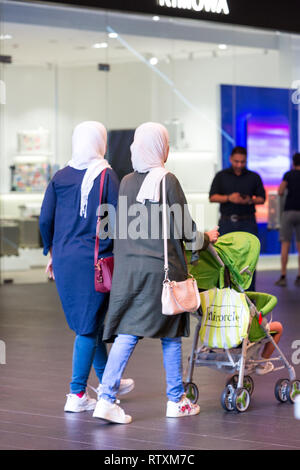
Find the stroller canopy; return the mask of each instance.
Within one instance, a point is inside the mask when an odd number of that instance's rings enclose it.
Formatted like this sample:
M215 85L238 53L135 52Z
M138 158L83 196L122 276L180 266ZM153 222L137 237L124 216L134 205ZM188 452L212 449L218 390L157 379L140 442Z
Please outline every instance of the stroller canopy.
M246 232L232 232L220 237L214 246L215 251L229 271L231 281L235 286L239 286L243 289L247 289L250 285L259 258L260 250L260 243L257 237ZM225 268L221 266L216 257L209 251L204 251L200 253L199 263L195 266L190 266L190 273L195 277L199 289L207 290L217 286L224 287L224 282Z

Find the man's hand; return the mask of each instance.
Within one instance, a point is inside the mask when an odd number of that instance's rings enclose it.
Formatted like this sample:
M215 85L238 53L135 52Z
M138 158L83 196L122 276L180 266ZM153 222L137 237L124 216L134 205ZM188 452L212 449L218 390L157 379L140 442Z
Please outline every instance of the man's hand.
M218 230L219 228L218 226L213 229L207 232L206 232L209 238L210 242L210 243L214 244L218 239L219 235L220 235Z
M242 197L240 193L236 192L231 194L228 197L229 202L236 204L238 204L247 205L251 203L252 198L249 196Z

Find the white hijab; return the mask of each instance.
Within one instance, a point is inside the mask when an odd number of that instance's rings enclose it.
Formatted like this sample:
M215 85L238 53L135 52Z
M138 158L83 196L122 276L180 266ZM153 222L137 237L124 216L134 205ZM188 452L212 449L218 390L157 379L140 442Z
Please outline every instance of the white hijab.
M87 170L84 176L81 187L81 195L80 216L84 216L86 219L87 213L88 197L94 183L94 181L105 168L111 168L104 156L106 151L107 139L107 132L105 128L101 123L94 121L86 121L76 126L73 132L72 141L72 158L68 163L69 166L78 170Z
M160 124L149 122L143 124L136 129L134 137L134 141L131 147L131 157L133 168L136 172L143 173L149 172L144 181L137 196L137 201L145 204L146 199L152 202L159 202L160 196L160 183L164 176L169 172L164 166L168 156L169 142L169 137L167 129Z

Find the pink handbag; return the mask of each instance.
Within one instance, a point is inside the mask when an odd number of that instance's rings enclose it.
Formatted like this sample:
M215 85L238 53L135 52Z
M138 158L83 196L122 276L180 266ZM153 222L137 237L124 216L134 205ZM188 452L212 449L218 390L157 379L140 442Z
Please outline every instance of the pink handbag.
M94 283L96 292L105 293L110 292L112 283L112 279L114 266L114 258L113 256L105 258L99 258L99 245L100 227L101 219L99 215L97 222L95 247L94 254L94 270L95 268L94 277ZM101 205L102 199L104 182L106 171L106 169L102 171L100 181L100 192L99 205Z
M161 299L162 303L162 313L165 315L176 315L185 312L196 312L200 306L200 297L196 280L190 275L190 277L184 281L177 282L175 281L169 281L168 274L169 269L168 264L167 231L167 222L166 199L166 187L165 176L163 179L163 222L164 244L164 265L165 277L163 283L162 295Z

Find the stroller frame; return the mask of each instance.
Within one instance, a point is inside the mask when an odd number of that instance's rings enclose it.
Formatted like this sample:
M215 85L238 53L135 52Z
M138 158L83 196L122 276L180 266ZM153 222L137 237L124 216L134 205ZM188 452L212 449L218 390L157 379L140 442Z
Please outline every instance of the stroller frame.
M261 318L260 325L266 336L261 340L255 343L250 343L248 338L252 319L255 315L259 319L260 315L256 307L247 295L245 291L240 285L235 283L238 291L244 294L250 310L250 318L247 336L243 340L241 344L241 354L236 353L237 348L225 350L227 357L225 360L212 359L210 360L201 358L201 345L198 349L200 327L201 329L202 312L201 305L197 312L192 315L198 319L195 330L192 347L192 351L188 361L188 365L185 384L185 391L190 399L196 404L199 395L198 388L193 382L194 366L200 366L210 367L230 373L237 371L239 373L228 380L221 396L221 404L226 411L232 411L243 412L247 410L250 404L250 397L254 387L253 380L250 375L245 375L245 372L251 374L257 365L263 363L281 361L283 365L275 368L270 372L274 372L286 368L288 371L289 379L282 379L278 380L275 386L275 397L281 402L287 402L294 403L296 396L300 394L300 381L296 380L296 375L294 367L290 364L284 354L274 340L267 327L268 322L266 318ZM261 346L270 341L274 346L279 355L278 357L267 359L258 359ZM225 265L213 246L209 245L208 250L219 263L221 267L225 267ZM216 349L211 349L212 355L221 351L224 356L224 350ZM233 356L238 356L235 360Z

